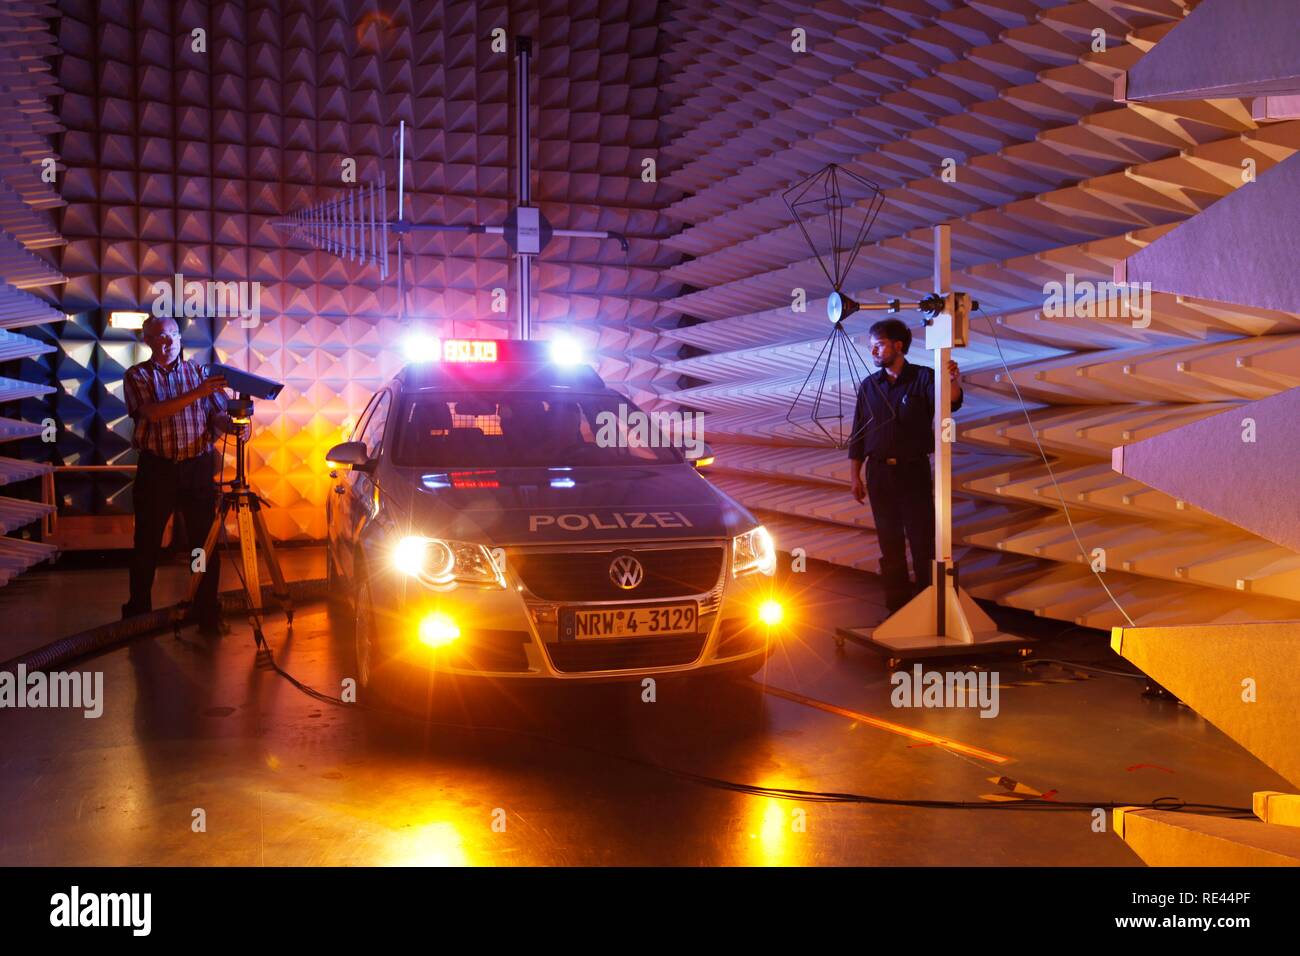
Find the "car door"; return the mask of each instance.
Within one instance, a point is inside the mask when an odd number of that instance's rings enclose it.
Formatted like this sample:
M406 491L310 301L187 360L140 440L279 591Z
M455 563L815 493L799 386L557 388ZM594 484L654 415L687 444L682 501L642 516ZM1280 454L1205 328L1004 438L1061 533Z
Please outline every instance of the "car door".
M326 502L327 514L327 546L333 559L335 568L350 574L350 556L345 556L351 549L346 537L349 524L347 496L349 488L346 477L350 469L346 466L338 465L330 470L331 486ZM368 402L347 440L358 441L378 400L378 393Z
M344 501L341 545L344 551L339 565L351 577L356 571L353 565L360 533L365 524L374 516L377 486L369 473L352 468L341 475L346 490L340 497ZM392 394L388 389L376 394L373 406L358 439L366 446L368 459L377 461L383 450L382 441L392 403Z

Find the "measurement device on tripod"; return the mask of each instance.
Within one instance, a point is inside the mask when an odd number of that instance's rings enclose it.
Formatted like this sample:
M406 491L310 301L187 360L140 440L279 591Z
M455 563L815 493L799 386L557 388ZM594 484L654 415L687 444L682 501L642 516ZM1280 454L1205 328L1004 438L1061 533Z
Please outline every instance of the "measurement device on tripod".
M293 611L291 599L262 511L265 503L247 482L245 425L251 426L254 414L253 398L274 400L284 387L281 383L221 364L203 366L205 377L222 376L239 397L227 401L227 413L232 423L241 427L236 431L236 471L233 480L221 484L217 512L204 542L203 554L212 554L219 541L228 516L233 512L236 519L243 572L242 585L248 605L250 621L258 647L266 646L262 630L263 607L257 549L260 544L272 581L272 593L285 612L288 623L292 625ZM177 607L173 615L173 627L178 632L185 614L192 605L206 570L192 575L186 597Z

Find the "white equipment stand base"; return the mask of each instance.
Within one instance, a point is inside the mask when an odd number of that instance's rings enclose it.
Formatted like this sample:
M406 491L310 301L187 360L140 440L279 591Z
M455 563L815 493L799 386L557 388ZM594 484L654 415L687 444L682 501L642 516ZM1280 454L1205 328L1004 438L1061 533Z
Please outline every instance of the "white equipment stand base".
M946 582L943 634L937 633L940 629L936 605L937 587L932 583L877 627L839 628L836 634L837 646L847 640L882 648L897 660L911 660L950 655L975 655L986 652L1002 652L1017 651L1022 657L1029 653L1028 641L1021 637L1000 632L993 621L964 590Z
M969 293L951 291L951 236L948 224L934 226L934 292L944 298L943 308L926 322L925 345L933 353L934 405L934 546L929 586L875 628L839 628L834 635L838 647L848 640L886 650L894 661L1014 651L1027 657L1030 645L1025 639L998 631L994 621L977 606L972 597L958 586L957 571L952 554L952 440L945 441L946 424L950 425L952 382L949 371L949 350L967 346L969 337L969 315L972 304Z

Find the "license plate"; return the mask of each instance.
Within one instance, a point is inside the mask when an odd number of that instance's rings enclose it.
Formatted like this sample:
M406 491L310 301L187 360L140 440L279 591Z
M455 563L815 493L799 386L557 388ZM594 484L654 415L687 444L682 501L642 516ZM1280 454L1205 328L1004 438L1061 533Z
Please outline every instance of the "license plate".
M630 608L605 608L589 610L567 610L562 616L561 640L606 638L625 638L696 633L697 626L697 606L693 603Z

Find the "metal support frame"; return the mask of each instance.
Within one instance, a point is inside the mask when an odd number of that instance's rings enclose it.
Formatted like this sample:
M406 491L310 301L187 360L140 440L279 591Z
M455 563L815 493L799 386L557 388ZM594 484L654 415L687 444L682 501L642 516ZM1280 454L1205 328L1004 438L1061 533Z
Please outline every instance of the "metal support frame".
M404 119L399 122L397 152L398 158L397 181L398 185L397 194L397 219L399 223L405 222L404 211L404 193L405 145L406 137ZM399 320L404 324L406 319L405 271L404 266L403 244L404 236L398 232L397 241L398 246L397 261L398 283L398 300ZM386 264L386 246L385 248L385 268Z
M300 209L272 226L291 231L317 248L366 265L376 265L383 280L389 276L388 233L396 235L399 314L406 321L403 239L410 232L453 232L504 236L516 253L517 334L522 340L533 337L532 260L541 253L550 237L616 239L624 253L629 251L627 236L614 231L566 229L552 229L531 200L531 106L530 73L533 43L529 36L516 37L516 166L517 202L506 225L413 223L405 217L405 121L401 121L393 138L397 141L397 198L396 221L389 221L386 172L381 168L377 190L373 184L357 187L361 194L355 200L351 190L345 197Z
M530 70L532 47L531 37L521 36L516 38L516 159L518 207L529 207L531 203L531 180L530 157L531 136L530 107ZM532 262L534 254L521 248L517 249L516 279L517 309L518 321L517 332L519 340L529 340L532 336Z
M945 298L945 312L935 316L926 330L926 345L934 354L935 420L934 479L935 545L930 584L877 627L838 628L835 643L842 644L846 639L886 650L894 660L910 660L949 655L966 655L1013 650L1027 653L1025 639L1000 632L990 618L959 585L957 570L952 558L952 443L944 440L945 422L950 417L952 391L946 368L952 347L965 344L964 325L958 312L969 300L951 290L951 241L949 225L934 226L934 293ZM874 307L896 310L897 304Z

